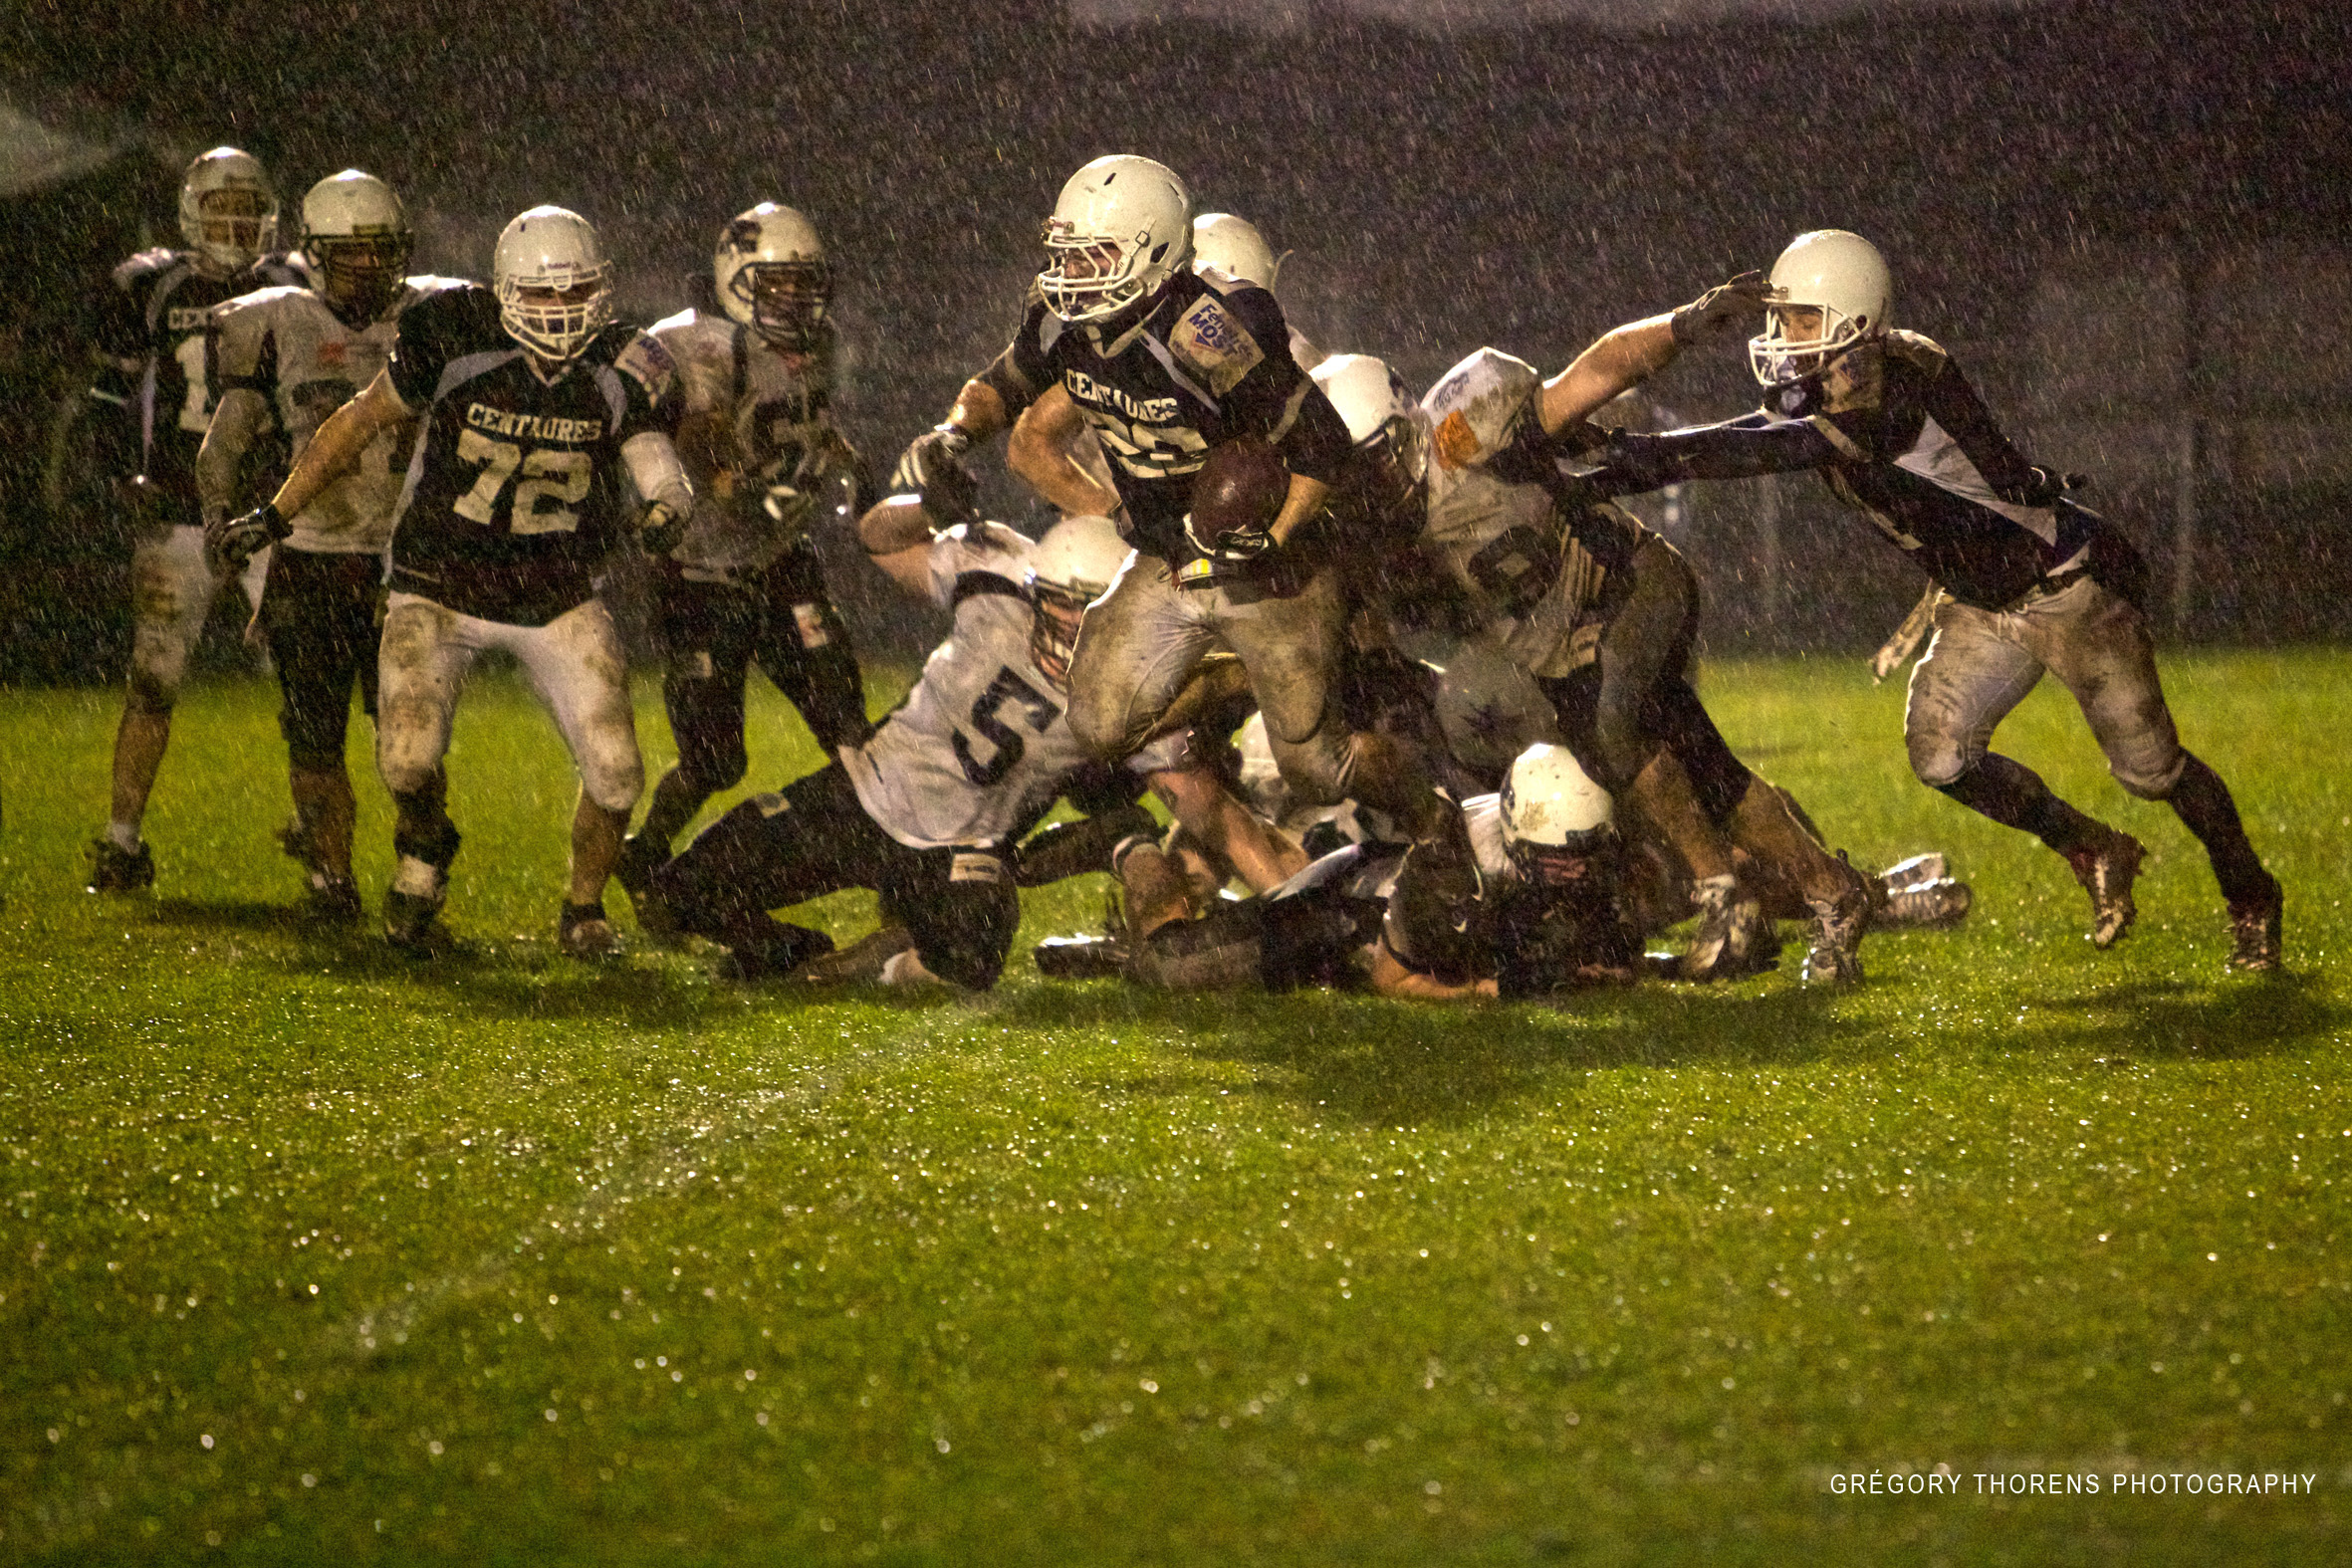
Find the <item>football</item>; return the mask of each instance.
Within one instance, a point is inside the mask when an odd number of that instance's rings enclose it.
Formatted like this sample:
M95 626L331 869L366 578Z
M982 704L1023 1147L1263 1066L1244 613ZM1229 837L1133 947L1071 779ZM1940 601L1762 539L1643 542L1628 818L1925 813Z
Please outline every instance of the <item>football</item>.
M1227 441L1211 449L1193 484L1192 519L1197 538L1210 541L1228 533L1262 531L1275 521L1288 494L1291 476L1277 450L1263 439L1252 436Z

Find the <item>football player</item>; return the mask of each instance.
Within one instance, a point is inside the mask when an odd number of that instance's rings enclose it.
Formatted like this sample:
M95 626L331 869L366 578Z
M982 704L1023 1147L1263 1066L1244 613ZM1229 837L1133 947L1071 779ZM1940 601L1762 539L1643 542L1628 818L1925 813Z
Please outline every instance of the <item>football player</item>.
M1370 989L1384 996L1445 1000L1490 997L1532 999L1635 979L1641 936L1619 895L1622 857L1611 801L1562 746L1536 745L1514 760L1501 792L1472 797L1462 808L1473 857L1462 873L1378 840L1351 844L1325 854L1266 898L1223 903L1199 919L1164 926L1138 940L1125 973L1139 984L1169 990L1293 989L1312 985Z
M145 250L117 267L97 306L93 331L96 371L91 389L97 453L132 539L132 643L126 697L113 756L111 820L90 849L90 891L129 891L152 885L155 870L140 824L169 740L173 705L210 609L227 578L205 555L195 475L195 457L211 421L218 384L205 334L210 309L259 286L302 284L300 271L269 254L275 246L279 201L266 170L251 154L223 145L197 156L183 176L178 212L186 250ZM265 562L256 560L245 575L248 597L258 602Z
M1089 610L1072 671L1070 725L1086 746L1105 761L1128 755L1151 735L1214 644L1238 654L1265 711L1277 760L1298 794L1323 801L1354 795L1408 822L1417 838L1441 836L1452 813L1392 745L1347 731L1330 687L1346 620L1336 576L1298 533L1320 510L1348 450L1344 426L1290 353L1288 324L1268 291L1191 272L1191 196L1172 170L1146 158L1113 154L1085 165L1063 187L1045 232L1048 261L1021 329L1001 357L965 385L946 420L908 446L893 481L922 493L968 485L957 465L961 455L1058 389L1066 396L1037 432L1046 452L1064 452L1081 425L1091 429L1111 462L1113 495L1066 461L1031 481L1066 517L1115 506L1136 556L1109 592ZM1284 484L1271 514L1221 521L1195 515L1195 482L1213 449L1245 437L1263 438L1278 456Z
M1700 703L1687 673L1698 613L1696 578L1677 550L1580 482L1569 463L1584 416L1667 362L1682 339L1714 331L1752 307L1762 281L1737 280L1678 310L1612 330L1547 382L1527 362L1488 347L1462 361L1418 404L1382 362L1367 355L1337 355L1315 371L1356 437L1346 505L1367 515L1366 537L1413 537L1468 600L1484 648L1528 673L1550 705L1564 741L1609 794L1630 800L1691 868L1701 925L1681 963L1683 979L1733 979L1768 964L1772 942L1760 900L1735 875L1735 845L1779 868L1803 890L1814 920L1807 978L1844 985L1861 978L1857 947L1870 910L1865 881L1801 827L1782 796L1739 762Z
M997 523L965 523L937 532L922 501L902 495L871 509L860 522L860 538L877 564L902 586L951 611L952 633L931 654L913 691L862 746L844 747L835 763L778 792L738 804L653 876L653 890L682 930L728 946L734 972L745 979L782 974L832 948L823 934L775 920L767 912L849 886L872 887L913 941L880 972L885 984L937 981L976 991L995 984L1019 921L1013 845L1092 762L1065 719L1072 650L1086 603L1109 586L1129 551L1104 518L1065 519L1036 543ZM1182 735L1166 737L1122 763L1187 816L1212 802ZM1285 868L1260 876L1270 887Z
M828 758L870 734L859 670L843 622L829 599L810 530L847 484L862 515L870 486L863 465L832 418L832 275L813 224L793 208L762 201L721 230L714 259L715 292L724 316L684 311L649 330L675 364L681 406L676 442L697 498L679 542L655 565L656 616L669 659L663 695L680 762L656 785L643 822L624 848L617 872L645 924L658 928L663 917L647 897L652 871L670 856L670 842L712 794L737 783L746 771L745 687L755 661L797 708Z
M617 950L601 898L642 781L622 645L591 578L619 520L613 459L622 461L645 504L639 535L666 544L692 503L691 489L665 427L673 373L667 350L651 336L611 321L612 273L593 227L575 212L545 205L518 215L496 241L491 289L471 285L431 295L401 313L386 368L322 425L274 499L219 531L219 548L230 553L278 538L388 429L421 421L392 540L388 603L379 648L378 769L397 808L395 872L383 904L386 940L406 949L428 946L459 844L441 769L459 690L480 653L501 648L516 657L564 736L583 783L573 824L571 880L557 927L562 951L585 959Z
M248 453L273 425L288 432L298 459L328 417L383 371L402 312L426 298L462 286L458 280L405 275L413 234L398 196L377 177L351 168L316 183L302 203L302 253L311 266L311 285L264 288L215 309L211 352L222 393L196 463L207 531L224 539ZM361 906L351 863L355 806L344 754L353 684L370 721L376 713L376 640L382 564L401 485L408 428L390 425L376 434L350 469L289 520L292 532L271 552L259 616L282 689L281 730L288 746L295 820L279 837L306 873L305 912L335 924L357 920Z
M1914 669L1904 723L1910 761L1920 781L1996 821L2030 832L2066 859L2092 904L2091 942L2104 949L2127 934L2137 917L2132 887L2145 852L2138 840L2061 800L2031 770L1988 748L1998 724L2050 671L2073 693L2120 785L2137 797L2167 801L2206 849L2229 912L2233 969L2267 972L2280 964L2282 890L2251 848L2229 789L2212 768L2182 747L2159 681L2147 619L2138 604L2145 568L2132 545L2110 524L2065 496L2070 480L2021 457L1944 348L1921 335L1892 328L1892 274L1871 242L1844 230L1799 235L1771 269L1767 329L1750 342L1752 368L1768 393L1764 409L1728 423L1655 435L1616 435L1600 482L1626 493L1690 478L1730 478L1813 468L1840 500L1861 512L1941 587L1929 652Z

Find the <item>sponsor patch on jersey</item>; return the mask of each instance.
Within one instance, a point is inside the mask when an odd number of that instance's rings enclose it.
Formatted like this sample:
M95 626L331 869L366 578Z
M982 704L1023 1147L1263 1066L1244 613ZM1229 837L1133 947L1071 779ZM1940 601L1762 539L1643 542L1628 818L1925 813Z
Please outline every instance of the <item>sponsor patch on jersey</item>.
M167 309L167 330L172 333L191 332L204 329L212 307L184 307L174 306Z
M1215 296L1204 296L1180 319L1168 339L1171 351L1219 396L1226 394L1266 357L1263 348Z
M952 860L949 881L953 883L1003 883L1006 879L1006 869L1002 860L992 853L957 851Z
M1459 408L1448 413L1436 429L1434 443L1441 464L1448 469L1459 469L1475 463L1480 456L1480 443L1466 416Z
M797 603L792 607L804 648L813 650L828 646L829 639L820 607L814 603Z
M614 367L636 379L657 402L675 373L675 361L668 349L649 334L639 332L614 360Z

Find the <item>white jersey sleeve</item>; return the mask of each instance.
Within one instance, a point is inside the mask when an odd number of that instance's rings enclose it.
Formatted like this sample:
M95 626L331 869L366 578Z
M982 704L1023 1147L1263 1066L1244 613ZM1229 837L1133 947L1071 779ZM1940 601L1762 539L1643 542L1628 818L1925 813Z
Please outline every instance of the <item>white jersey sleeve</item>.
M1031 653L1034 608L1024 586L1034 546L1027 538L996 523L945 530L932 545L928 563L932 594L954 616L949 637L932 652L912 693L863 747L843 748L839 758L869 816L896 840L917 849L1004 843L1036 822L1089 759L1065 722L1066 694L1046 677ZM1186 758L1185 737L1165 737L1124 765L1141 774L1175 768Z

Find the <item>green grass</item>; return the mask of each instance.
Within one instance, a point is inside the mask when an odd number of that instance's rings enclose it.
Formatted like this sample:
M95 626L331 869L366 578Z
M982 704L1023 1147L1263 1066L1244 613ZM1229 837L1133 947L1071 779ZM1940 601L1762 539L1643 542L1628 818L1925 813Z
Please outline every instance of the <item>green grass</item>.
M465 840L449 918L463 949L428 966L289 922L294 876L269 839L286 806L272 693L245 683L191 692L148 825L163 877L151 899L85 897L78 848L102 820L112 694L0 693L0 1559L462 1562L2341 1562L2352 1553L2352 1009L2341 910L2352 824L2352 659L2311 652L2172 659L2188 739L2225 772L2289 892L2289 978L2224 979L2221 913L2202 859L2168 812L2123 797L2060 692L2037 692L2001 738L2077 800L2151 843L2140 931L2110 955L2087 949L2082 901L2060 862L1911 784L1899 744L1900 690L1869 688L1853 661L1715 667L1708 692L1734 741L1866 863L1946 847L1980 894L1965 930L1872 940L1866 990L1828 997L1778 975L1729 989L1649 989L1560 1009L1404 1008L1354 998L1189 1001L1041 983L1025 958L981 1001L833 1000L714 987L692 957L642 952L607 970L570 966L552 946L573 783L554 733L515 684L483 681L462 710L452 773ZM2137 1470L2313 1474L2314 1493L2287 1497L1980 1495L1977 1473ZM1839 1496L1830 1476L1946 1465L1960 1496ZM807 766L807 737L773 700L756 710L755 781ZM1100 894L1090 879L1033 896L1024 940L1084 925ZM369 897L386 874L384 799L359 754ZM820 912L844 935L870 920L871 898L844 894ZM650 686L640 707L649 755L668 744Z

